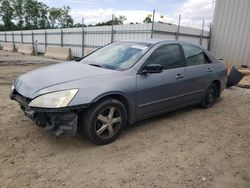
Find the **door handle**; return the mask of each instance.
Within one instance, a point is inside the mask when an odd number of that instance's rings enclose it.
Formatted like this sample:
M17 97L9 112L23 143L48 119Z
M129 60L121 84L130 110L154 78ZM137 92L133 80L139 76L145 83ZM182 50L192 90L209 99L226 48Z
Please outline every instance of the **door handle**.
M211 68L207 68L206 72L212 72L214 70Z
M177 79L184 78L184 75L183 75L179 73L180 74L178 74L174 77Z

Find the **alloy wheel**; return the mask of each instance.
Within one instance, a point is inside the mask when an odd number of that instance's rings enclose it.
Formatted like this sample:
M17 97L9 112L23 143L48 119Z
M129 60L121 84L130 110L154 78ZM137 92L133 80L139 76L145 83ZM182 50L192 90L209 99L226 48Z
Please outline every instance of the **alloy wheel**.
M95 124L95 131L97 136L103 139L107 139L110 138L116 134L122 124L122 119L121 112L117 107L113 106L109 107L108 107L101 111L97 116Z

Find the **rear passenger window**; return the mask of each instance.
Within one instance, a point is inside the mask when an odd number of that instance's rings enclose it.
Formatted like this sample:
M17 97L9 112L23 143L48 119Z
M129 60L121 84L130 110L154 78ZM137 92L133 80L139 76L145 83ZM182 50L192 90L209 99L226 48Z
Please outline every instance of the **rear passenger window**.
M208 59L204 53L200 48L194 46L188 45L184 45L182 46L183 48L185 59L185 65L187 66L191 66L204 64L209 63L209 60Z
M148 60L147 59L148 64L158 64L162 65L164 70L169 69L171 69L180 67L180 60L181 60L180 56L179 45L164 45L155 50L155 51L152 56L150 56Z

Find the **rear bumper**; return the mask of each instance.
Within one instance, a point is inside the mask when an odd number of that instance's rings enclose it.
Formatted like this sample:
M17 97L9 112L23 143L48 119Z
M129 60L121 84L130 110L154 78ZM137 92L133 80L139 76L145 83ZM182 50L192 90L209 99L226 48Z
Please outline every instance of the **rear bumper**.
M10 96L10 99L13 100L17 101L21 107L21 108L25 115L27 117L37 124L37 126L42 127L46 127L46 129L54 133L58 136L63 135L68 135L72 136L76 134L77 130L78 119L78 115L82 109L86 108L88 106L86 105L81 105L72 107L60 108L53 108L55 109L49 108L50 109L43 108L39 108L29 107L28 105L31 100L24 97L15 91L13 91Z

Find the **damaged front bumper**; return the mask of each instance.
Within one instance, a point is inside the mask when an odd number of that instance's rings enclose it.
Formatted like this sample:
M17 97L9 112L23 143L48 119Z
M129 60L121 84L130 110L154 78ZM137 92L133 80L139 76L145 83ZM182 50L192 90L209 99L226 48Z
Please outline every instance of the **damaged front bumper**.
M14 89L10 96L10 99L18 102L26 117L30 118L31 120L35 122L37 126L41 127L45 127L50 131L54 133L58 136L63 135L68 135L72 136L76 134L77 130L78 120L78 115L83 109L87 107L87 105L81 105L72 107L58 108L53 108L55 109L49 108L39 108L29 107L28 105L31 100L31 99L24 97L16 91Z

